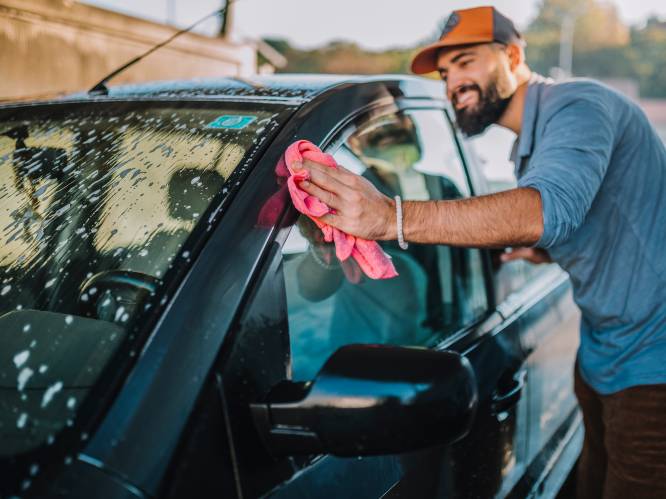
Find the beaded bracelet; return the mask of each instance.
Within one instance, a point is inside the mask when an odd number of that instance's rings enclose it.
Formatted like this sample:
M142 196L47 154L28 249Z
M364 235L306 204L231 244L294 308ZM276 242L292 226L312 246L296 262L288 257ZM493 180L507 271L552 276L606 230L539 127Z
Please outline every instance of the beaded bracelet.
M327 270L331 270L339 266L335 263L328 263L324 262L322 258L317 254L317 252L312 244L309 244L308 250L314 261L321 267Z
M404 239L403 226L403 222L402 201L400 196L397 194L394 198L396 205L397 233L397 238L399 247L405 251L408 247L408 243Z

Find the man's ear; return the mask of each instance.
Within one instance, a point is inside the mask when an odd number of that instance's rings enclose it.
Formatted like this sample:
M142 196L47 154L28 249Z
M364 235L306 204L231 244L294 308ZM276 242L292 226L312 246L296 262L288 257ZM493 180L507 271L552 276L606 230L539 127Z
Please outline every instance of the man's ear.
M509 59L510 69L513 71L523 62L524 58L524 53L522 48L517 44L511 43L506 46L505 50L507 55Z

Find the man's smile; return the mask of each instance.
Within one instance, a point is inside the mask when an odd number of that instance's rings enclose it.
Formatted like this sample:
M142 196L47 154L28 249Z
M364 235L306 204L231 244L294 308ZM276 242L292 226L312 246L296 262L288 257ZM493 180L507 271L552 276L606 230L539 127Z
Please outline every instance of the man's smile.
M455 91L453 98L453 102L456 109L461 109L469 107L474 104L478 100L479 96L479 92L476 85L472 84L465 84Z

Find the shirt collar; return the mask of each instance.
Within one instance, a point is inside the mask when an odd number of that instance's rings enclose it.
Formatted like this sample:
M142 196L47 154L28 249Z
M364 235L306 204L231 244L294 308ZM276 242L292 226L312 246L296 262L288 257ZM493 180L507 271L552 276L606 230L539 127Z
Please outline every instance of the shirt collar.
M525 99L520 133L513 146L510 159L515 163L518 158L523 158L531 155L533 148L535 126L537 117L541 91L543 87L543 83L547 83L547 79L536 73L532 73L529 81Z

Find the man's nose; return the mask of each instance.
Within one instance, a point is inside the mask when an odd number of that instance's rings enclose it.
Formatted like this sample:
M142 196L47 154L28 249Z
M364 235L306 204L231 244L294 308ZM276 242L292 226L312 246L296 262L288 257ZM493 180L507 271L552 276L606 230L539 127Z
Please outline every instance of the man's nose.
M460 78L450 73L447 78L446 84L446 93L448 100L452 100L453 96L461 84Z

